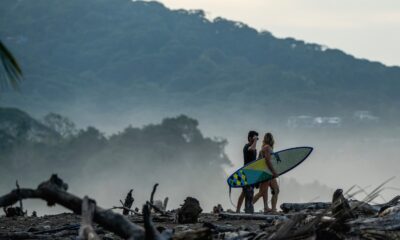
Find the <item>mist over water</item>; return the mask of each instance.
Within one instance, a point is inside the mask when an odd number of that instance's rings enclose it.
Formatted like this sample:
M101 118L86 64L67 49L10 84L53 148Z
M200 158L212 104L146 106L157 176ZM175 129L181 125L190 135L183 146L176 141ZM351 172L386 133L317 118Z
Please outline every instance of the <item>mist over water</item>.
M346 188L356 184L363 186L376 185L393 176L398 176L398 158L397 147L400 142L400 127L380 121L370 123L354 122L352 116L348 116L341 126L300 127L296 128L288 126L288 118L272 112L258 116L246 115L246 113L238 111L225 111L221 109L198 109L185 111L175 110L165 112L153 112L147 121L152 123L151 119L160 119L167 116L172 116L184 113L199 120L199 128L206 136L226 138L228 142L225 150L233 165L224 167L228 174L243 165L242 148L246 141L247 132L253 129L259 132L260 136L269 131L273 133L276 139L275 151L300 146L310 146L314 148L312 155L303 163L293 171L287 173L286 177L295 177L300 183L308 183L316 180L333 188L338 187ZM122 118L125 125L129 122L135 126L138 118L137 125L142 125L141 121L147 122L134 114L128 114L126 118ZM115 132L115 125L111 125L104 122L99 122L99 128ZM391 181L391 185L399 185L399 178ZM261 147L260 141L257 148Z
M281 191L278 204L287 202L330 201L334 190L338 188L348 189L354 185L364 188L368 192L389 178L395 176L394 180L387 184L380 197L373 201L377 203L387 201L399 193L397 146L400 142L398 135L399 129L388 129L377 123L364 126L352 127L343 126L337 127L293 128L289 127L286 120L272 119L264 122L262 118L255 118L236 113L225 113L217 116L198 111L189 111L184 112L199 120L199 128L204 136L223 138L229 142L224 149L233 165L223 164L224 171L209 173L196 166L187 166L182 172L179 166L174 166L171 159L165 158L164 165L153 166L152 159L146 159L146 165L137 165L136 160L137 156L127 156L122 153L108 156L124 159L114 166L112 158L107 166L96 159L89 159L89 164L81 166L83 171L75 176L66 178L59 174L70 186L68 191L82 197L88 195L97 200L99 206L107 208L119 205L119 199L123 200L129 189L134 189L135 206L140 208L149 198L152 187L156 182L160 184L156 194L156 199L162 199L169 197L169 209L177 208L187 196L198 197L205 212L210 211L215 204L222 203L225 209L234 209L229 200L226 178L243 164L242 150L248 130L255 129L262 135L269 130L274 134L276 141L275 151L298 146L311 146L315 149L306 161L279 179ZM166 112L153 112L123 115L113 121L106 114L103 118L85 117L76 120L79 126L92 125L109 135L122 131L129 124L135 127L141 127L149 123L158 124L165 117L178 115L179 110ZM42 180L47 180L51 173L64 171L56 167L43 170L49 174L39 176L34 179L26 178L24 173L20 173L15 176L23 187L36 187ZM26 206L30 209L37 209L41 213L53 213L63 211L62 208L49 209L40 201L27 201ZM2 184L2 193L10 190L15 182L11 180ZM232 189L232 200L235 204L240 190ZM362 200L366 193L361 193L355 197ZM256 206L256 210L262 210L261 200ZM153 146L151 141L145 144L150 148ZM191 159L190 153L186 158ZM261 147L261 141L257 147Z
M342 126L331 126L307 128L307 127L292 128L288 126L288 119L283 116L279 118L280 113L266 111L267 115L251 116L239 112L229 112L217 111L222 114L214 117L206 112L198 114L193 114L200 122L200 129L208 136L219 136L227 139L226 153L234 166L225 166L226 173L230 174L235 170L243 165L242 149L246 141L247 131L254 129L262 135L269 131L274 134L276 141L275 151L300 146L310 146L315 149L306 161L290 172L284 175L283 179L292 178L303 184L317 182L324 185L333 190L337 188L347 189L355 185L365 188L367 192L386 180L394 176L394 180L387 184L388 188L381 194L384 199L391 198L400 191L392 188L400 185L397 147L400 143L400 129L380 122L366 123L357 122L349 125L353 116L348 116ZM331 194L325 193L316 195L309 198L308 193L304 192L304 198L292 199L294 201L308 201L313 198L317 198L322 201L331 200ZM281 188L282 194L292 195ZM286 201L282 196L279 201ZM260 150L261 142L257 146ZM380 197L377 201L384 201ZM359 197L363 197L361 193Z

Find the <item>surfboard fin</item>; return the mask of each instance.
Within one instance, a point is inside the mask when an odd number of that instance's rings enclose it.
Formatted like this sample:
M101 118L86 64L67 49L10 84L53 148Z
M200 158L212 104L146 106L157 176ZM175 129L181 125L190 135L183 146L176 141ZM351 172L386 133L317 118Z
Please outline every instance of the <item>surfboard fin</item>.
M276 153L274 153L272 154L276 156L277 163L281 163L281 161L280 156Z

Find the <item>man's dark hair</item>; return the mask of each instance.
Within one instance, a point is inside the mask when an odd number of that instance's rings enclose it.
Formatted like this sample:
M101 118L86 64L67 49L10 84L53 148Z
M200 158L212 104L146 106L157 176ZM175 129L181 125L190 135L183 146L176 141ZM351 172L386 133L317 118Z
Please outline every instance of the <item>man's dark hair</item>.
M257 132L253 130L252 130L248 132L248 141L250 142L253 137L255 136L259 136L258 132Z

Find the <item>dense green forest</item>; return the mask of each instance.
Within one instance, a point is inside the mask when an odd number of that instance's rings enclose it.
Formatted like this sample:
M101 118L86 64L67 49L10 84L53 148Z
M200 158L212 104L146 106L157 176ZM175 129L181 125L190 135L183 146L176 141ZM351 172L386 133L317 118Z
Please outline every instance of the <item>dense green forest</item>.
M73 117L80 116L70 109L78 107L85 112L108 114L120 113L133 108L138 112L149 108L156 109L177 108L184 109L201 108L212 112L224 110L232 112L240 112L252 103L251 114L262 114L272 111L279 112L280 116L286 117L299 114L346 115L358 110L372 111L383 119L393 119L398 116L400 67L386 67L380 63L356 58L336 49L331 49L291 38L279 39L266 31L260 32L244 24L220 18L207 19L203 11L171 10L159 3L124 0L75 0L63 1L41 0L2 0L0 4L0 36L21 63L26 79L22 86L22 94L3 93L0 102L7 106L13 105L30 111L43 113L62 109Z
M183 173L195 169L204 169L198 172L199 176L208 175L220 176L224 180L223 165L231 165L224 151L226 141L222 139L213 139L203 136L198 127L198 121L183 115L173 118L166 118L159 124L153 124L138 128L129 126L121 131L110 136L106 136L99 130L94 127L88 127L84 129L77 129L69 119L53 113L49 114L41 121L36 120L20 110L7 108L0 108L0 159L2 176L15 178L15 174L3 174L23 172L25 177L33 179L42 178L47 175L53 170L70 178L74 176L83 176L90 173L95 174L105 173L109 167L114 171L127 172L126 166L129 166L129 175L140 175L144 172L160 175L166 175L173 174L176 179L182 179L175 173Z

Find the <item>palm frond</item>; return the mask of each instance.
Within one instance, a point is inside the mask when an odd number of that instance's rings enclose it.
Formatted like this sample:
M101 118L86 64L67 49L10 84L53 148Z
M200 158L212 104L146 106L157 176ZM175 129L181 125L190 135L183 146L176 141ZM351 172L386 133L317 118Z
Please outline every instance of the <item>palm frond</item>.
M0 61L5 73L0 79L2 82L1 86L8 85L15 89L18 89L19 84L22 79L22 71L18 63L11 53L5 46L0 40Z

